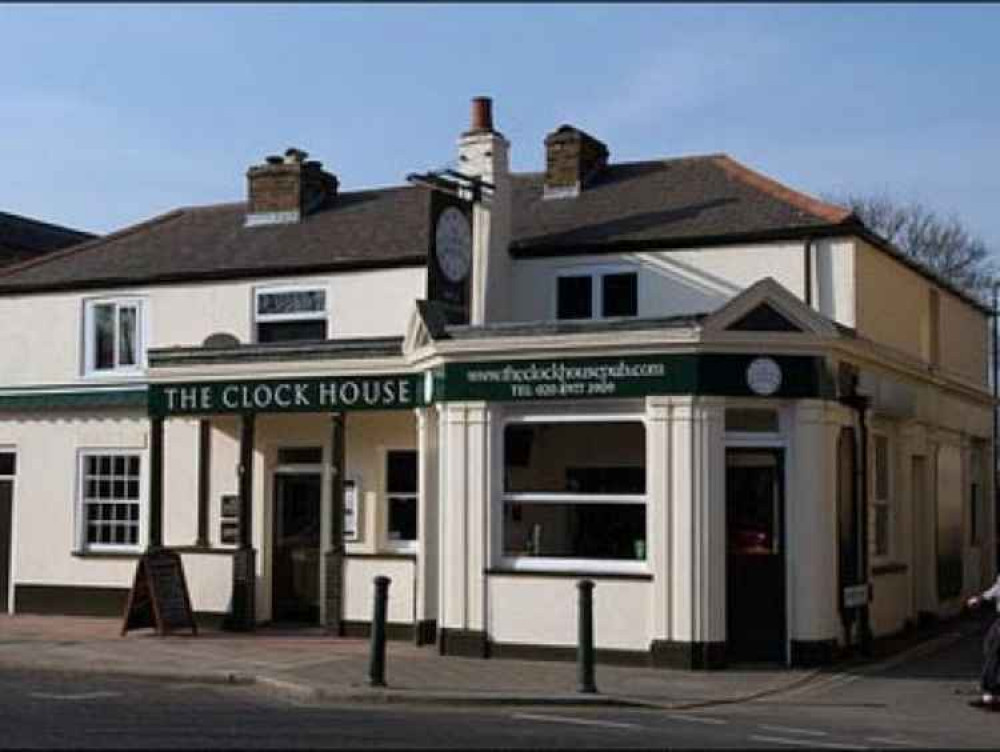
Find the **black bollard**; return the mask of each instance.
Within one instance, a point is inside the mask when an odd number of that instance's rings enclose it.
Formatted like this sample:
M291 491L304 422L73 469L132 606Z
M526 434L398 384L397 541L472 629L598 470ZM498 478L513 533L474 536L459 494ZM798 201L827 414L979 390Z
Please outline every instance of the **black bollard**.
M577 585L579 590L578 623L578 639L577 656L579 692L584 693L596 693L593 615L593 590L595 586L594 582L590 580L580 580Z
M375 687L386 687L385 676L386 631L388 590L391 582L390 578L385 576L376 576L374 580L374 597L373 616L371 630L371 651L369 671L369 685Z

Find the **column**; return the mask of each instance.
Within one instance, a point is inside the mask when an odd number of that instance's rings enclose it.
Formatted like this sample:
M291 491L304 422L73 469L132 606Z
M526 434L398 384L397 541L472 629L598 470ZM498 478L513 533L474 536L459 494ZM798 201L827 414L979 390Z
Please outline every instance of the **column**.
M242 417L241 427L240 462L238 469L238 490L240 501L239 547L233 556L233 580L231 610L225 626L236 631L252 631L255 626L256 553L253 547L252 522L253 502L253 469L255 430L255 414L246 412Z
M789 574L787 597L791 616L790 657L792 665L820 665L832 661L840 628L837 587L838 576L837 527L837 443L840 427L834 408L829 411L825 402L818 400L801 400L794 408L793 444L786 458L789 486L785 502L788 531L785 537L788 554L787 570Z
M344 518L344 491L346 444L346 417L344 413L334 413L331 417L331 485L330 538L329 547L324 554L324 602L323 609L325 629L331 634L339 636L343 634L343 601L344 579L343 575L345 550L343 524Z
M671 487L671 397L648 397L646 401L646 439L647 555L653 578L650 631L651 635L651 653L654 664L669 662L671 617Z
M670 481L671 577L671 640L661 660L690 668L715 668L724 664L726 625L726 559L724 409L721 399L692 399L675 403L671 426L671 477Z
M418 544L416 582L416 614L415 637L417 644L433 643L436 636L438 601L438 468L439 461L438 444L438 413L433 407L416 409L418 440Z
M163 543L163 453L164 421L163 417L152 417L150 426L149 523L147 550L151 550L161 548Z
M485 621L486 595L484 569L486 561L487 511L490 503L489 442L489 412L485 403L446 403L442 409L440 432L441 469L439 506L440 556L438 646L441 653L481 657L487 656L487 641Z
M205 418L199 421L198 487L197 532L195 545L199 547L206 547L210 546L209 535L209 528L211 493L211 450L212 428L211 419Z

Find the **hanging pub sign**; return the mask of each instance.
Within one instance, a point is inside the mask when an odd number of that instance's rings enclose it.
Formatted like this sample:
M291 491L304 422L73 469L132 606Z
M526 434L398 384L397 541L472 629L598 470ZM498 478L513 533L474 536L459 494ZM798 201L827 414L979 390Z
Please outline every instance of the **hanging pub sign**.
M507 401L636 397L679 394L728 396L758 396L800 398L819 396L824 386L822 359L818 357L716 353L686 353L679 354L563 359L518 360L447 364L435 373L433 396L438 401L474 400Z
M473 259L473 241L472 204L456 196L436 190L431 192L430 200L431 224L429 256L433 261L428 264L427 289L427 300L445 304L457 312L453 323L468 323L471 292L471 283Z
M125 611L122 635L133 629L152 628L161 636L181 630L189 630L194 634L198 634L194 619L180 555L166 549L156 549L142 555L139 560Z
M214 381L152 384L149 388L149 413L154 416L259 412L323 412L365 409L405 409L420 406L423 398L422 376L414 373L341 377L239 381Z

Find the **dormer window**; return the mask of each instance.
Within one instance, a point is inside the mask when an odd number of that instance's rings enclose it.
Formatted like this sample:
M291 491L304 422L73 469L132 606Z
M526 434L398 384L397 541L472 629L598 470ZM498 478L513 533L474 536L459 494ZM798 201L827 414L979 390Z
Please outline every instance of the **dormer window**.
M326 289L319 287L296 287L259 288L255 293L255 338L258 343L325 340L328 335L328 318Z
M637 271L626 268L580 268L565 271L558 274L556 282L556 318L560 320L585 320L599 318L634 317L638 315L638 286Z
M84 369L88 375L127 375L131 373L141 373L145 362L145 344L143 315L144 301L138 298L88 300L85 304L84 319L84 346L85 350Z

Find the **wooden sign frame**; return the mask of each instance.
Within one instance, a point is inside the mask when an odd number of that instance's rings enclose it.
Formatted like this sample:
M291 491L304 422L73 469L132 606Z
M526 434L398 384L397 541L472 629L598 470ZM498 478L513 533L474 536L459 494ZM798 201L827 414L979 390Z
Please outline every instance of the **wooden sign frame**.
M140 557L126 606L121 636L134 629L153 628L161 636L188 629L194 635L198 634L180 555L167 549L160 548L145 553Z

